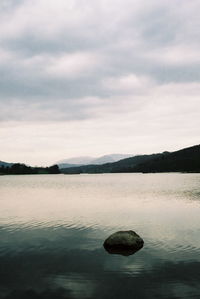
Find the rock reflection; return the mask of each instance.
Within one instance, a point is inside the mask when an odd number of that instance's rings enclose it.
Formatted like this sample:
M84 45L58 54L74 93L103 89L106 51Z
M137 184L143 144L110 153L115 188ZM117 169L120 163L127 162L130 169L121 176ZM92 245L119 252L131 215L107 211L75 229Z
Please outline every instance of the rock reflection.
M134 254L141 249L142 249L143 245L142 246L142 247L138 249L128 248L107 248L105 245L104 248L109 254L116 254L125 256L129 256Z

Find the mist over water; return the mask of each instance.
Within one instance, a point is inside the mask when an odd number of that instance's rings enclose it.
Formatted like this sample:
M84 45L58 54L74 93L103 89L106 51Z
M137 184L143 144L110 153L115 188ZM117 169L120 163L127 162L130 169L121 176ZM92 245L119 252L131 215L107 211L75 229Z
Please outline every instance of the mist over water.
M200 243L200 174L176 174L110 174L88 175L48 175L0 176L0 206L1 210L0 225L0 298L5 299L29 299L100 298L192 298L200 297L199 281L200 273L200 257L199 253ZM107 253L103 247L104 240L112 233L119 230L131 230L136 231L144 240L144 246L141 250L130 256L112 255Z

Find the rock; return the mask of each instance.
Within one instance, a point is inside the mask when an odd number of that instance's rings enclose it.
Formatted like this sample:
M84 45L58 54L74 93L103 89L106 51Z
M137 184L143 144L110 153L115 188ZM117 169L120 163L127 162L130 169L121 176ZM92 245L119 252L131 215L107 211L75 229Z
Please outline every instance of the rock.
M119 231L109 236L105 241L103 245L106 250L107 251L112 254L117 254L128 255L133 254L137 251L143 247L144 242L142 238L137 234L133 231L129 230L131 231Z

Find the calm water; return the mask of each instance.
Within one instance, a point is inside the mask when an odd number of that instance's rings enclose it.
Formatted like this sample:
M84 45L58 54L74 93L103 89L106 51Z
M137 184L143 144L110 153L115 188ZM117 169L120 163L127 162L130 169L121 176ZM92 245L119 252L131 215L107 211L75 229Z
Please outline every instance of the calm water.
M103 174L99 175L76 175L0 176L0 299L37 299L92 298L96 299L163 298L200 298L200 174ZM112 255L107 253L102 246L105 238L115 231L133 229L145 240L144 248L130 256Z

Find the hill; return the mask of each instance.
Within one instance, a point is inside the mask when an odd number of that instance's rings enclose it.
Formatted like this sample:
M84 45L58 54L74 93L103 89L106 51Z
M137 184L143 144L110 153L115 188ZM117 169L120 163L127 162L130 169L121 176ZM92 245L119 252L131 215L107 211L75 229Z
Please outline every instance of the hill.
M10 163L2 161L0 161L0 168L2 166L6 167L10 167L15 163Z
M85 173L110 173L127 172L131 172L133 168L139 164L147 161L153 158L155 158L163 154L155 154L151 155L140 155L124 159L121 160L113 163L107 163L100 165L88 165L76 167L62 169L61 172L68 174Z
M59 167L59 169L68 168L76 167L81 166L82 166L82 164L78 165L80 164L75 164L65 163L61 163L56 165L60 166Z
M149 155L140 155L121 160L117 162L112 163L108 163L101 165L89 165L69 168L67 169L62 169L62 172L67 174L86 173L109 173L132 172L142 172L146 173L151 172L200 172L200 145L190 147L173 152L166 152Z
M198 145L187 148L161 156L146 162L147 163L142 163L138 165L132 169L134 172L200 172L200 145Z
M111 154L109 155L105 155L95 159L92 162L92 164L98 165L108 163L113 163L118 161L129 157L133 155L127 154Z
M58 165L60 169L65 168L81 166L86 165L98 165L107 163L111 163L127 158L131 156L130 154L111 154L109 155L105 155L97 158L85 156L80 157L76 157L62 160L57 162Z

